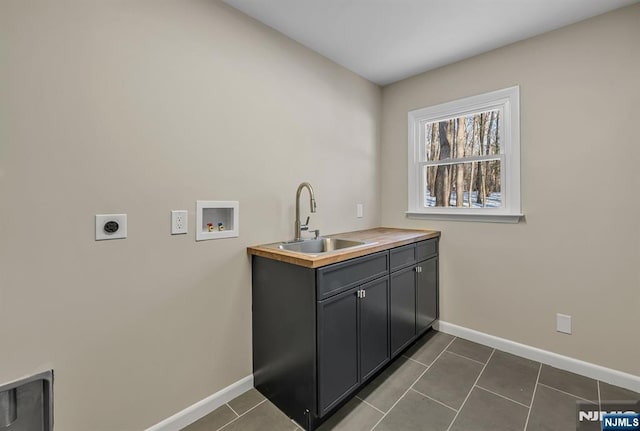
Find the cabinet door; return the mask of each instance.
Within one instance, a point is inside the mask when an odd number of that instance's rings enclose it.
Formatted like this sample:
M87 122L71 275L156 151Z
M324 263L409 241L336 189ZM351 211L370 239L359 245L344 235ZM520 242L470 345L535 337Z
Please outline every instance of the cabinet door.
M359 382L358 331L358 287L318 303L318 375L319 415L321 416L358 386Z
M416 292L415 290L416 280L415 273L416 275L415 267L411 266L391 274L390 291L390 302L391 356L393 357L409 343L413 340L416 332L415 319Z
M361 381L365 380L374 373L389 360L389 276L359 287L365 292L359 300L360 310L360 347Z
M433 258L418 263L418 267L416 287L416 331L419 335L428 328L438 316L438 262L437 258Z

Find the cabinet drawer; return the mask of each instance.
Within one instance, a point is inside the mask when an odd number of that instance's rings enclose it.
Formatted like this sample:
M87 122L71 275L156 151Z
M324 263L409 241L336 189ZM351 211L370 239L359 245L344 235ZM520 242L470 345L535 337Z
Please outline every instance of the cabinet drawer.
M437 239L427 240L391 249L390 254L390 270L393 271L406 267L420 261L436 255L438 250L437 243Z
M384 251L370 255L354 259L340 263L323 267L317 270L317 299L321 300L346 290L350 288L367 282L379 277L387 275L389 271L388 258L388 252Z
M412 264L416 262L416 246L414 243L409 245L403 246L391 249L390 254L390 268L392 272L396 270Z
M422 241L416 244L416 254L415 252L416 261L421 261L436 255L438 251L437 239L434 238L430 240Z

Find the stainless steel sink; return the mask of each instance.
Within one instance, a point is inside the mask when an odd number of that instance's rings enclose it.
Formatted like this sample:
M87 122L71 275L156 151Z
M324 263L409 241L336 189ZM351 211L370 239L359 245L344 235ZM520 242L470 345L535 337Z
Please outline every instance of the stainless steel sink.
M356 241L337 238L319 238L317 239L312 239L282 243L276 246L278 249L301 253L312 254L326 253L369 244L371 244L363 241Z

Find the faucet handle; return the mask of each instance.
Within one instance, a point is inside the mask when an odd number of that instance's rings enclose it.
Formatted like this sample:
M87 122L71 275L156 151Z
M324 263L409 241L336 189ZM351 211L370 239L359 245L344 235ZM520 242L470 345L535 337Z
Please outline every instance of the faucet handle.
M308 231L309 227L310 216L308 216L305 223L300 225L300 230L303 231Z

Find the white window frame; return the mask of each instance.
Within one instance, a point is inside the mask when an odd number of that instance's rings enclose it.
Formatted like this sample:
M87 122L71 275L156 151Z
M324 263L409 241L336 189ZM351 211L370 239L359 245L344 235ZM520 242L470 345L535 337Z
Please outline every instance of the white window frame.
M413 110L408 113L408 207L407 216L411 218L422 218L492 222L517 223L523 215L521 211L520 184L520 143L519 86L507 88L429 107ZM501 153L499 157L492 156L488 158L501 159L501 186L502 208L494 208L427 207L425 203L426 185L424 166L428 165L424 152L424 132L426 124L498 109L501 116ZM482 159L485 157L481 156L467 159Z

